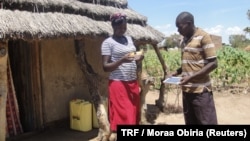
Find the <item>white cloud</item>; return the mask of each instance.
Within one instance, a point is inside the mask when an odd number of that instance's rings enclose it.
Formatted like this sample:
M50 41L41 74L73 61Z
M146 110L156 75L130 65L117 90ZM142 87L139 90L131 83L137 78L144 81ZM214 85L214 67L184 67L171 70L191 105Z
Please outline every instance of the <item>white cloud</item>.
M239 34L244 34L243 28L242 30L240 27L236 26L232 27L228 27L226 30L226 32L228 35Z
M216 25L216 26L209 28L204 28L204 30L211 34L217 35L222 37L222 42L228 44L229 42L229 37L226 33L225 35L224 28L222 25Z
M171 25L172 24L167 24L165 25L158 25L154 27L156 29L164 34L166 35L164 36L169 36L173 34L178 33L177 30L177 28L176 27Z
M167 29L171 28L171 24L167 24L163 25L159 25L155 26L155 28L161 31L162 30L169 30Z
M230 27L225 27L221 25L216 25L216 26L208 28L204 28L204 30L211 34L217 35L222 37L222 42L228 44L229 44L229 36L235 34L244 34L244 33L243 29L238 26ZM166 35L166 37L171 35L174 34L178 34L177 29L176 27L171 25L172 24L167 24L165 25L160 25L153 27L155 28Z
M221 25L217 25L217 26L209 28L204 28L204 30L211 34L217 35L220 36L222 35L223 29L224 27Z
M217 35L222 36L222 41L223 43L227 43L228 45L229 41L229 37L230 35L241 34L245 34L242 28L238 27L240 26L228 27L226 28L221 25L217 25L217 26L209 28L205 28L205 29L208 33Z

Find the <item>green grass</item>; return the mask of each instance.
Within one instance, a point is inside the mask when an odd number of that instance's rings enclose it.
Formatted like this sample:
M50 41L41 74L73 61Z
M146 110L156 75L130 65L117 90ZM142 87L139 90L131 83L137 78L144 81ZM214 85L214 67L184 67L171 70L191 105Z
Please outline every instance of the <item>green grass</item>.
M212 72L211 75L214 87L229 87L233 85L238 85L242 83L247 83L246 87L249 87L250 83L250 53L242 50L226 46L224 47L223 47L217 51L218 65L217 69ZM158 58L154 50L151 49L146 52L145 53L145 57L143 61L143 69L145 69L149 75L155 77L156 81L155 88L157 89L159 88L161 83L161 79L163 78L163 72L162 67ZM180 67L181 59L181 51L179 50L171 50L167 51L163 50L160 50L162 57L166 64L168 68L167 73L172 72L176 70L176 69Z

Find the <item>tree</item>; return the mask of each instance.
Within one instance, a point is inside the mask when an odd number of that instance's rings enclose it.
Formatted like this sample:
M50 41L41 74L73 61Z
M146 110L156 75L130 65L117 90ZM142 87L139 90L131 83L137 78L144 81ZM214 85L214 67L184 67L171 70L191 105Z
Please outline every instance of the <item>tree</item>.
M168 48L180 47L179 46L179 44L182 37L181 35L174 33L176 34L169 35L171 36L166 38L165 46Z
M229 37L229 41L232 46L236 48L236 47L239 48L246 47L244 45L246 44L247 40L246 36L244 35L238 34L234 34L236 35L230 35Z
M236 34L234 35L230 35L229 38L229 42L232 46L236 48L236 47L239 48L243 48L250 44L250 40L248 39L247 39L246 35ZM245 29L242 30L247 34L250 34L250 27L246 27ZM248 10L247 14L249 21L250 19L250 10Z
M248 10L247 13L248 18L250 21L250 10Z
M247 33L250 33L250 27L247 27L243 30ZM250 10L248 10L247 14L249 21L250 19Z

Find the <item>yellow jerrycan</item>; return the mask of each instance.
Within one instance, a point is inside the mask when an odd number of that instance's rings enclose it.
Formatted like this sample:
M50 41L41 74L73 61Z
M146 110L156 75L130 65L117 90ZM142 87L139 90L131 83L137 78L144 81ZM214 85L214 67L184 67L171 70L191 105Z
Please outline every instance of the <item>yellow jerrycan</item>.
M70 101L70 128L74 130L82 131L84 132L92 130L92 104L90 102L80 99L75 99Z

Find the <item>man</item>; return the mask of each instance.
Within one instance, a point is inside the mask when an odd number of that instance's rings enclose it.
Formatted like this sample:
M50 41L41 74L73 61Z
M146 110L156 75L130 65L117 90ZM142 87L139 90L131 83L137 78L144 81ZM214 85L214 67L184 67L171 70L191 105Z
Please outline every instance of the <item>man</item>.
M178 32L183 35L183 39L181 43L182 53L182 60L181 67L177 71L172 74L174 76L181 75L182 77L180 84L182 88L183 98L183 105L185 124L189 125L192 124L199 124L203 125L212 124L217 124L217 119L216 110L214 102L211 82L209 74L212 71L217 68L216 50L214 45L209 34L204 31L200 28L196 27L194 23L194 18L192 14L188 12L181 12L176 19L176 27L178 28Z

